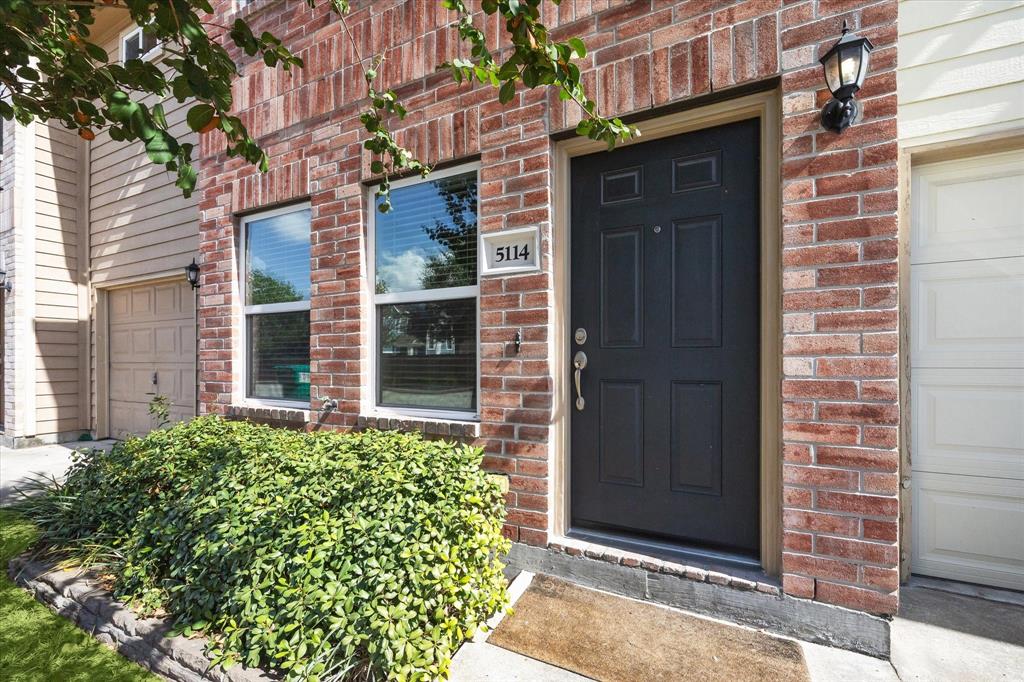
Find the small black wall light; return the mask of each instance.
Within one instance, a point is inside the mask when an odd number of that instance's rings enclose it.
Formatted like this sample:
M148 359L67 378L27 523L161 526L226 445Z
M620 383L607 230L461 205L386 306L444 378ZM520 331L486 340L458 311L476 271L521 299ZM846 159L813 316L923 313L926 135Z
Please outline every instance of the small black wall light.
M193 289L199 288L199 282L200 268L193 257L192 263L188 265L184 268L188 281Z
M861 38L852 33L844 20L841 37L819 61L823 65L826 82L833 96L822 109L821 118L822 125L825 129L838 133L851 125L859 113L860 108L853 96L861 89L868 69L869 55L873 48L872 43L866 38Z

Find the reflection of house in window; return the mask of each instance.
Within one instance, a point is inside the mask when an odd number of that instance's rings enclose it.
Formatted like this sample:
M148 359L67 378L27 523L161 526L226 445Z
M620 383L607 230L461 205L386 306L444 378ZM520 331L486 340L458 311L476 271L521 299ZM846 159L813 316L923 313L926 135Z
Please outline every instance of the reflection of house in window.
M446 355L455 353L455 339L453 336L443 337L439 335L434 335L428 332L426 339L426 353L429 355Z
M453 355L456 351L456 342L454 336L435 335L428 331L426 335L425 340L408 334L400 334L389 336L386 342L382 344L381 352L390 355L420 356L429 355Z
M405 355L410 356L423 355L424 342L416 337L406 334L395 334L388 337L387 341L382 344L382 353L390 355Z

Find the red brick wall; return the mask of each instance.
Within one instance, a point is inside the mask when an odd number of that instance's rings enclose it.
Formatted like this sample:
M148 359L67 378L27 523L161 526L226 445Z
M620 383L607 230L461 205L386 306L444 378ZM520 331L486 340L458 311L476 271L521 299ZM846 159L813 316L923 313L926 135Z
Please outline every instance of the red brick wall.
M898 576L896 101L896 0L722 0L646 1L568 0L546 7L545 19L558 37L581 36L590 48L583 65L588 88L606 113L638 112L781 75L784 356L784 525L783 589L791 594L885 614L896 610ZM367 199L361 183L370 179L358 117L363 84L340 24L321 7L310 11L302 2L260 0L246 12L256 28L273 30L306 60L307 68L292 75L249 63L235 89L237 106L271 156L271 172L260 177L242 163L224 158L211 135L202 142L202 285L200 301L200 395L203 412L225 412L232 399L232 363L237 350L239 310L234 294L234 213L308 196L313 208L312 397L337 396L342 406L328 421L341 428L355 424L369 371L366 323L370 313L363 258ZM481 439L489 468L510 474L508 534L517 541L542 545L548 542L551 458L552 379L550 326L553 302L550 249L552 210L551 133L575 126L578 113L542 91L524 91L502 107L493 90L455 85L434 67L460 50L458 40L437 0L384 0L370 10L360 2L348 22L365 56L387 50L382 79L397 89L412 113L402 124L398 139L429 163L480 157L481 231L540 224L544 250L542 273L481 279ZM828 96L817 57L838 38L843 20L877 45L861 100L865 119L840 136L821 130L817 112ZM507 344L518 327L524 331L521 353L512 354ZM497 19L490 17L486 29L497 36Z

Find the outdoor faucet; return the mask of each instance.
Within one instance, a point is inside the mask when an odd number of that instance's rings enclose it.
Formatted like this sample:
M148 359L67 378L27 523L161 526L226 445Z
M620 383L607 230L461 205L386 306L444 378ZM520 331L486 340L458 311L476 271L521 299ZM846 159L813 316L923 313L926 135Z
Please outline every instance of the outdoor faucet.
M337 399L329 397L323 397L320 411L320 415L322 416L338 408L338 403Z

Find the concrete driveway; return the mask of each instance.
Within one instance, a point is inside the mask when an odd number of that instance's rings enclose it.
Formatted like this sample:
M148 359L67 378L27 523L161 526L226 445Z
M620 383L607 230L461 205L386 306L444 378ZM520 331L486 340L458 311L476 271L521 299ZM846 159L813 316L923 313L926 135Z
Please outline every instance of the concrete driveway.
M0 447L0 506L8 506L16 502L21 497L16 491L30 481L33 476L40 475L62 479L70 464L72 454L76 449L87 447L109 449L115 441L104 441L77 442L16 449Z
M928 682L988 682L1024 680L1024 594L1020 593L926 579L912 579L911 584L901 588L901 604L899 616L893 620L891 632L891 661L901 680Z

